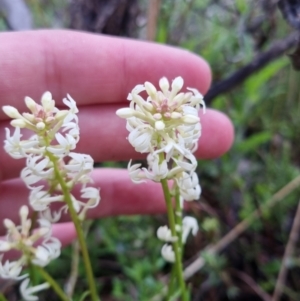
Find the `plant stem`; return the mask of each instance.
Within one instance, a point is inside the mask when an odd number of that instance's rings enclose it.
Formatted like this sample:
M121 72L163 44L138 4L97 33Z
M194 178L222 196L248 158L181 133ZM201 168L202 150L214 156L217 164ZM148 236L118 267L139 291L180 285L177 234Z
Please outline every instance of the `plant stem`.
M29 274L30 280L33 286L37 285L38 281L37 280L37 276L35 267L30 261L28 264Z
M185 280L184 282L183 274L181 258L181 252L179 249L179 243L180 242L177 241L173 242L173 247L175 255L175 266L178 282L181 290L182 300L183 301L188 301L188 297L186 289ZM177 236L175 224L175 220L171 198L171 197L167 181L166 179L162 179L161 182L163 190L167 208L167 211L170 229L171 229L172 236Z
M178 240L179 247L181 260L182 260L183 252L182 232L182 208L180 202L180 197L179 188L176 184L175 192L176 190L175 197L175 217L176 225L180 226L179 227L179 230L176 232L178 233L177 235L179 239Z
M279 301L284 288L286 279L288 272L288 259L292 257L295 249L295 246L298 240L300 228L300 201L299 199L297 210L294 219L292 227L290 233L288 241L286 245L280 268L279 274L277 279L273 295L272 297L272 301Z
M40 274L49 284L60 298L61 300L66 301L70 301L70 300L64 292L59 285L50 275L46 270L39 266L34 266L35 268Z
M55 156L48 152L47 154L53 163L55 175L60 185L64 195L64 199L68 207L72 221L73 221L77 234L77 238L80 245L81 250L87 276L87 278L90 290L91 296L92 301L101 301L97 294L97 291L93 273L91 264L87 247L84 236L83 230L78 216L73 206L71 195L69 189L66 184L61 174L57 165L57 160Z
M175 267L173 264L172 267L169 283L167 295L167 300L170 300L174 292L174 290L176 287L176 274Z

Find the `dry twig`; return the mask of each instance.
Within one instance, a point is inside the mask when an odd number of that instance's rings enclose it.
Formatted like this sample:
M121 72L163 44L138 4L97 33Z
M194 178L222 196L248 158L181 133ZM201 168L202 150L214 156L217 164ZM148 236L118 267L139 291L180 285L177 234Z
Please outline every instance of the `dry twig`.
M271 298L272 297L263 290L255 281L253 281L255 280L245 273L237 271L234 271L234 273L250 287L263 301L272 301Z
M205 100L208 105L213 99L219 95L232 89L240 84L247 79L251 75L264 67L272 61L283 55L286 51L291 49L297 45L299 33L298 32L294 32L287 37L287 38L280 40L274 42L267 51L260 53L248 64L241 68L237 71L230 75L226 78L214 84L205 96Z
M247 218L242 221L229 232L214 245L207 248L206 247L206 251L210 252L211 254L215 254L221 251L231 243L245 231L261 214L263 212L267 209L271 208L300 186L300 175L282 188L269 199L265 204L261 206L251 214ZM185 269L184 274L185 279L189 279L191 277L203 267L206 261L199 254L197 259Z
M159 13L160 7L160 0L151 0L148 5L148 9L147 26L147 40L152 41L154 41L156 36L157 26L157 21Z
M300 199L299 201L296 213L294 219L291 231L289 237L282 260L280 269L275 288L272 299L272 301L278 301L283 291L286 278L288 270L288 261L294 253L295 245L297 241L299 236L300 226Z

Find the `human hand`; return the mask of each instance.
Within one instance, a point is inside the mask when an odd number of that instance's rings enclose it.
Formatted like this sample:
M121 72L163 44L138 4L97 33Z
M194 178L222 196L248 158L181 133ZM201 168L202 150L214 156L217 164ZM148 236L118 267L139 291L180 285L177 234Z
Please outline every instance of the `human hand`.
M204 95L210 84L211 78L210 69L204 60L184 50L152 43L61 30L6 33L0 33L0 105L13 105L21 112L27 111L24 101L24 96L29 96L38 102L44 91L50 91L58 107L62 105L62 99L68 93L74 98L79 109L80 140L75 151L90 154L96 162L107 161L117 161L141 158L141 154L135 152L126 139L125 121L117 117L115 112L127 102L127 95L135 85L148 81L157 84L160 78L164 76L171 80L178 76L183 76L186 87L194 87ZM164 199L160 188L154 183L136 185L130 181L127 170L115 169L95 169L92 175L95 187L101 187L101 201L99 206L89 212L89 217L94 218L125 214L151 214L165 211ZM2 148L0 152L0 221L7 217L18 222L18 212L21 205L27 202L29 193L19 176L21 170L25 165L24 160L16 160L9 157ZM220 156L230 148L234 136L232 124L224 114L208 109L205 115L201 114L202 134L196 154L197 158L209 159ZM69 243L76 235L72 224L64 221L54 226L53 234L65 244ZM5 127L10 127L8 117L0 111L0 139L5 140ZM0 236L5 233L1 222L0 227Z

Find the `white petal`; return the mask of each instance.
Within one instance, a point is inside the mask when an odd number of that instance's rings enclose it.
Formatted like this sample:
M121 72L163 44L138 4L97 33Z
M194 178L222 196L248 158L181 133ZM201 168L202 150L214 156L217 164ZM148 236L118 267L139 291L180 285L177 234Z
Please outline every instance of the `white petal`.
M175 254L171 245L166 244L164 245L163 246L161 250L161 254L164 259L169 262L174 263L175 261Z
M166 77L164 77L160 79L159 84L159 85L161 89L164 93L165 95L169 89L170 85L169 87L169 82Z
M184 82L182 77L178 77L174 79L172 83L172 91L175 90L176 92L176 93L182 89Z
M157 233L157 237L161 240L165 241L166 242L172 242L177 241L178 238L176 236L174 237L172 236L171 231L167 226L162 226L158 228Z

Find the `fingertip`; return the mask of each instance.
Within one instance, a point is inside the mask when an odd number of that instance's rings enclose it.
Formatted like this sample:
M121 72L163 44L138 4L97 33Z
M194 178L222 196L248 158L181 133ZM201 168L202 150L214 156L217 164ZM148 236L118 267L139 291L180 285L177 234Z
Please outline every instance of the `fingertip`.
M213 109L208 109L206 113L200 115L202 127L202 135L199 142L199 147L196 153L196 156L205 159L211 159L219 157L228 151L231 147L233 143L234 139L234 128L232 123L228 116L221 112Z
M186 83L188 87L194 88L198 88L200 92L204 95L208 90L211 84L212 79L212 75L210 66L207 61L200 56L197 55L191 52L187 51L188 54L190 58L191 64L193 64L195 68L191 69L190 68L191 76L194 80L192 81L190 85L194 84L194 86L189 86L189 82Z
M76 237L76 230L73 223L71 222L67 222L63 223L53 224L52 229L52 235L61 241L62 245L62 247L65 247L72 243Z

